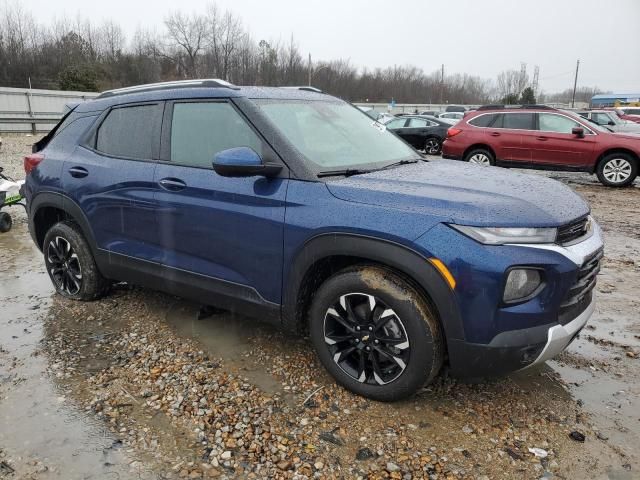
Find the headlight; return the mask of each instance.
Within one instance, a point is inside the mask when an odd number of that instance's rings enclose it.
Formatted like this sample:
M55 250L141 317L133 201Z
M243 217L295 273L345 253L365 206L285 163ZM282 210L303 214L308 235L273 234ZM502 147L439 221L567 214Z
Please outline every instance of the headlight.
M491 245L498 245L514 243L554 243L557 235L557 228L523 228L501 227L478 227L459 225L449 225L453 228L481 243Z
M503 295L503 300L506 302L512 302L526 298L533 294L538 288L542 282L541 274L539 270L524 268L517 268L510 270L507 278Z

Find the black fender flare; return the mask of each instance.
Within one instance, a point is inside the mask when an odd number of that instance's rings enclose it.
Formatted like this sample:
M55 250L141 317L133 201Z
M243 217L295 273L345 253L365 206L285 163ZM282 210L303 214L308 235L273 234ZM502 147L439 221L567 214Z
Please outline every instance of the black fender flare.
M64 212L76 222L80 228L91 249L93 255L97 258L97 246L94 235L89 222L86 216L79 205L73 200L67 196L61 193L48 191L39 193L29 201L29 228L32 238L40 250L42 246L37 239L36 234L35 216L40 209L48 207L52 207L60 210Z
M282 312L282 323L285 330L296 331L300 326L298 298L301 285L309 269L318 261L331 256L351 256L385 265L408 277L424 291L435 308L442 324L447 341L464 338L463 324L455 298L455 294L433 265L421 254L404 245L391 241L364 235L345 233L324 233L311 238L302 246L294 257L289 269L285 271Z

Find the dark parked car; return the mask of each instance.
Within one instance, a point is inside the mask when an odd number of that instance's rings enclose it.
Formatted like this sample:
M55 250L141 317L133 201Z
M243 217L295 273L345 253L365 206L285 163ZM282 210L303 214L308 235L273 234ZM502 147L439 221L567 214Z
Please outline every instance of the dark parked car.
M24 160L30 233L43 254L46 269L59 295L78 300L93 300L105 294L113 281L127 281L269 321L289 331L307 331L322 363L339 383L355 392L383 401L406 397L434 378L446 360L453 375L474 376L504 373L540 363L560 353L585 325L595 307L592 295L603 247L600 230L591 218L588 204L569 188L553 180L440 160L427 163L414 149L347 102L304 88L237 87L218 80L196 80L114 90L77 106Z
M448 128L451 127L451 123L445 122L437 118L428 116L411 115L405 116L389 121L385 126L417 149L424 150L427 154L436 155L440 153L443 140L446 138Z
M525 168L589 172L597 174L599 180L606 186L621 187L630 185L637 176L640 165L640 137L633 134L614 133L575 114L544 106L506 107L492 105L480 108L450 129L443 145L443 157L487 165L498 165Z

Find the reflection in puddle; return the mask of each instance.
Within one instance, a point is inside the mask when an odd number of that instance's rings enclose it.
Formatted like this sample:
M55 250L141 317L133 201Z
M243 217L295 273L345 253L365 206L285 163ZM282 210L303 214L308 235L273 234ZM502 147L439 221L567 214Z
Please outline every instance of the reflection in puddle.
M282 385L262 366L256 364L255 360L250 357L251 344L249 339L257 334L275 333L275 328L259 323L255 320L243 317L227 312L216 313L205 318L198 319L199 305L177 299L169 308L164 318L175 330L179 336L197 339L212 356L222 358L226 367L237 372L269 394L283 393Z

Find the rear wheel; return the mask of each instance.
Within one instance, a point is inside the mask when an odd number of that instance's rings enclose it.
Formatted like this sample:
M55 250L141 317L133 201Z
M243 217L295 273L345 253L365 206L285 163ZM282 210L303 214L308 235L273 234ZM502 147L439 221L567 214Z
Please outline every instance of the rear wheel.
M468 162L485 166L495 165L495 159L493 155L489 150L478 148L470 151L465 155L464 160Z
M393 272L379 267L363 266L343 270L332 277L321 286L314 298L310 311L310 328L312 341L322 363L340 384L355 393L380 401L394 401L408 396L433 379L442 366L444 351L444 342L439 323L423 297L411 286Z
M437 155L440 153L442 146L442 141L435 137L431 137L426 140L424 149L427 154L432 155Z
M630 185L634 180L638 173L638 165L636 159L630 155L625 153L613 153L604 157L597 167L596 173L601 183L607 186L618 187L624 187Z
M9 231L12 227L12 217L6 212L0 212L0 231L1 233L5 233Z
M87 242L75 223L65 221L55 224L45 235L43 250L47 271L56 290L61 295L76 300L94 300L105 294L109 286L109 282L103 277L99 271Z

